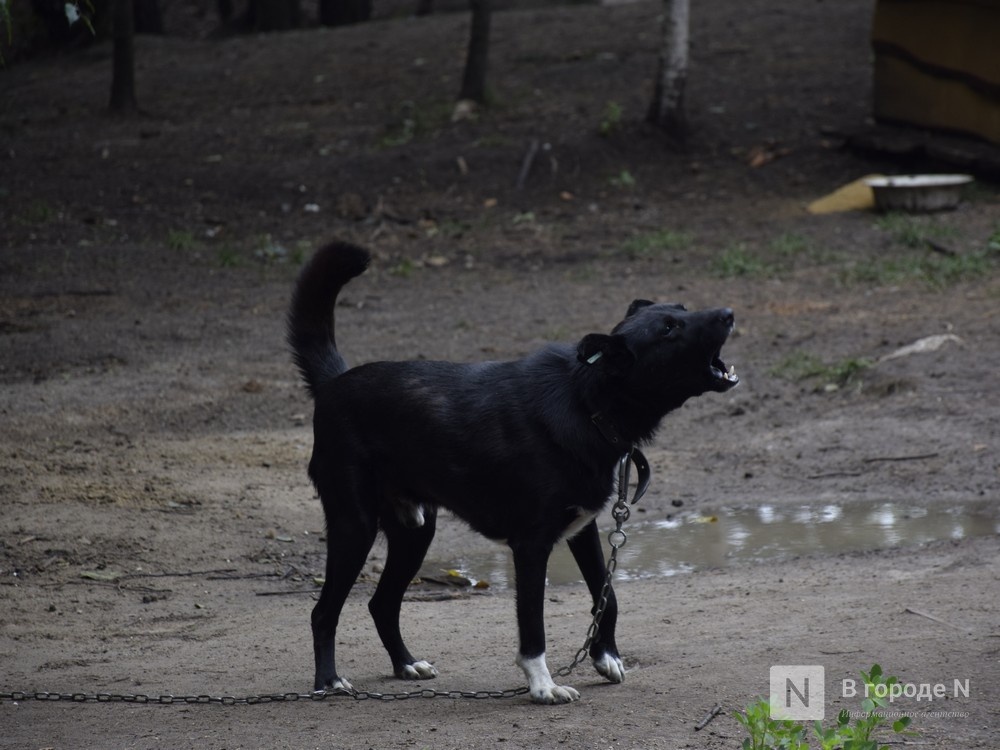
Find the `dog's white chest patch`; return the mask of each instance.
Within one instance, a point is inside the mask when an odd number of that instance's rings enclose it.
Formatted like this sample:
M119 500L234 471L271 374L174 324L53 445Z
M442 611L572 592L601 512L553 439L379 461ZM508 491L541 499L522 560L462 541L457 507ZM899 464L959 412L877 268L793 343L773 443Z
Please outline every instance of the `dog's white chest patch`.
M573 538L573 537L596 517L597 513L593 511L577 508L577 517L564 531L559 541L561 541Z

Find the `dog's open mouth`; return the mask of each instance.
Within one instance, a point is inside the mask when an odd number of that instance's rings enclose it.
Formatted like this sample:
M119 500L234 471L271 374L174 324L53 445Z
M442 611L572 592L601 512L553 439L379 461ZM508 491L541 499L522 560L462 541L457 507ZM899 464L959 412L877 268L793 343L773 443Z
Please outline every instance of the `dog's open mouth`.
M721 346L720 349L712 358L709 370L716 390L724 391L736 386L740 382L740 378L735 372L735 368L732 364L727 366L721 358Z

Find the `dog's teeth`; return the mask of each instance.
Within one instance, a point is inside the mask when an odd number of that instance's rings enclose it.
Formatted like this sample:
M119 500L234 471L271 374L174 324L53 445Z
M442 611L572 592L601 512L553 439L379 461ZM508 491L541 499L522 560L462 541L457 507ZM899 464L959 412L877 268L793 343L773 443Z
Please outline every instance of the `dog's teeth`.
M729 379L734 379L735 377L735 369L734 365L730 365L728 371L728 375Z

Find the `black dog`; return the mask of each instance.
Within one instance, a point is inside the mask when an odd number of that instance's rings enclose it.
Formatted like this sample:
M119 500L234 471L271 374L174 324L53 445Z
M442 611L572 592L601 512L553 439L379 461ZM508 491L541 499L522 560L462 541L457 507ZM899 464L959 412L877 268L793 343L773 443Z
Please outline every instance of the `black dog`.
M469 364L422 361L372 363L349 369L334 340L334 307L342 286L365 270L371 257L364 249L338 242L319 250L300 275L291 306L288 336L297 365L315 401L314 448L308 471L321 497L327 526L326 580L312 616L316 668L315 690L352 690L335 666L335 634L342 608L380 528L387 539L387 561L368 607L397 677L424 680L438 675L434 665L414 658L403 643L399 626L401 601L433 538L437 508L446 507L486 537L507 543L513 551L520 646L518 660L526 675L533 702L564 703L580 698L575 689L554 683L545 662L543 607L547 560L556 541L566 539L595 601L604 582L605 563L595 518L612 494L614 468L625 449L651 438L662 417L696 395L730 390L740 379L718 357L735 321L731 309L689 312L682 306L636 300L611 334L587 334L577 346L551 345L518 361ZM615 643L616 603L612 592L590 654L597 671L612 682L622 682L625 672Z

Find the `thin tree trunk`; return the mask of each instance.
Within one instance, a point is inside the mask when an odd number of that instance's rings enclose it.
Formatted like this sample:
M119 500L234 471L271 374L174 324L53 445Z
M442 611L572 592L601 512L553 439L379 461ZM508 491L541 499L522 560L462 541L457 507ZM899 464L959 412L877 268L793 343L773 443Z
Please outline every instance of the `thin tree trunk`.
M113 48L111 93L109 108L113 113L128 114L138 110L135 92L134 21L132 0L114 0L112 23Z
M470 0L471 14L471 24L468 50L461 88L459 95L459 100L470 100L480 104L486 104L487 92L486 81L488 66L489 39L491 15L491 0Z
M296 28L301 24L301 14L299 0L251 0L247 10L251 13L253 31L263 32L284 31Z
M682 145L687 135L687 124L684 108L684 92L687 75L689 44L689 0L664 0L664 37L659 60L659 66L653 98L647 117L648 121L662 129L671 138Z
M321 24L325 26L341 26L369 21L372 14L372 0L319 0L319 19Z
M160 7L159 0L133 0L134 30L136 34L153 34L160 35L164 34L163 17Z

